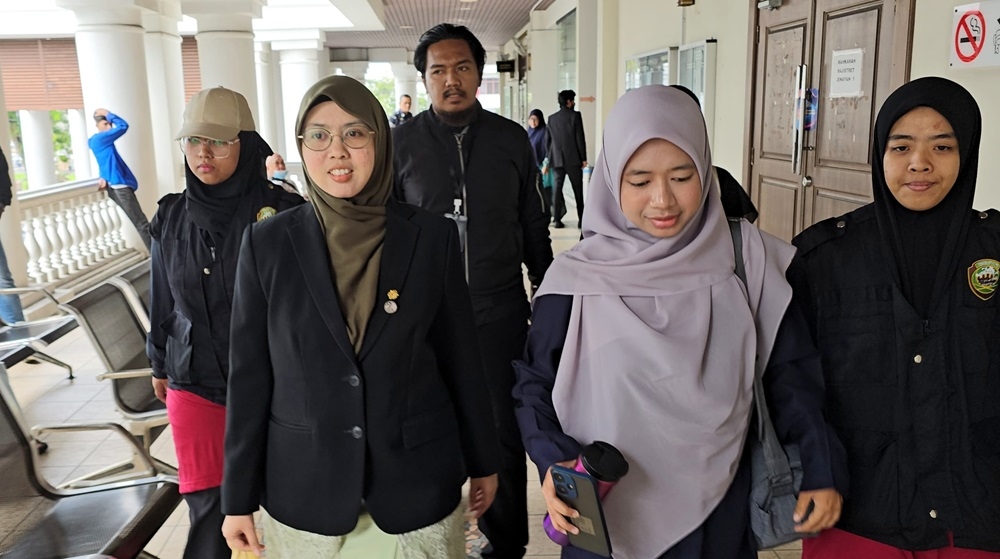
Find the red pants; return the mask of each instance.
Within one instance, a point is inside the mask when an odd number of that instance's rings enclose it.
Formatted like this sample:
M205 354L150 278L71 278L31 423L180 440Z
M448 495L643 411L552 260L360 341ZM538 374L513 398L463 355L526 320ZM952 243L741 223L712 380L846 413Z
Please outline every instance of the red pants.
M167 412L172 431L178 465L179 491L183 494L191 493L220 486L223 474L223 454L225 421L226 411L224 407L186 391L170 389L167 393Z
M851 559L855 558L874 559L1000 559L1000 553L958 548L951 544L945 548L923 551L906 551L883 544L837 529L823 531L818 537L804 539L802 559Z

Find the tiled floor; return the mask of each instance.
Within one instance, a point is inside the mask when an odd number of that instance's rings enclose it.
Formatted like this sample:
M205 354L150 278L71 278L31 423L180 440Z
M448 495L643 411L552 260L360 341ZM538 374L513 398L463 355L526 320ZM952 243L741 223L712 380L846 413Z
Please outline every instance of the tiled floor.
M76 330L49 346L50 353L72 365L77 377L75 381L67 381L64 370L49 364L19 364L9 371L11 386L22 407L28 424L118 420L108 383L96 381L96 377L104 368L81 328ZM57 484L130 456L128 448L117 436L106 432L84 433L73 432L47 435L50 450L39 458L43 473L50 482ZM527 559L558 557L559 548L547 539L540 526L546 508L538 487L537 470L529 463L529 505L531 533ZM163 559L180 559L186 539L188 524L186 506L182 503L145 549ZM580 232L572 221L566 219L567 229L552 230L554 246L557 252L570 247L578 240ZM169 428L153 445L153 455L169 463L176 464ZM760 553L760 559L796 559L800 557L799 544L793 544L784 548ZM571 207L570 214L576 215Z

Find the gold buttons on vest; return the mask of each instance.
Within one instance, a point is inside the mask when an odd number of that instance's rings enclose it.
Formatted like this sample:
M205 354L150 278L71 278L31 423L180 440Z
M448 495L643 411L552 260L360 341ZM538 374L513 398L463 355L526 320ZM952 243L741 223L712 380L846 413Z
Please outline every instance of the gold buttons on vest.
M936 510L933 509L929 511L929 515L932 519L936 519L938 515Z
M206 266L203 270L203 272L205 275L209 275L211 274L211 270L207 267Z
M914 363L918 364L922 363L922 356L918 354L919 355L915 355L913 359Z

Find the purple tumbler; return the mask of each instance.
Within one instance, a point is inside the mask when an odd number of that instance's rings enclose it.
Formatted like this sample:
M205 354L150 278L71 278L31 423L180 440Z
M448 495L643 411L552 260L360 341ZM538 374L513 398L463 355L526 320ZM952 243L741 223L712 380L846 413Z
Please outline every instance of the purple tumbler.
M598 495L602 500L614 485L628 472L629 464L622 454L612 444L602 441L596 441L584 447L574 466L575 471L591 475L597 482ZM551 540L561 546L569 545L568 536L559 531L554 527L547 513L543 520L543 529Z

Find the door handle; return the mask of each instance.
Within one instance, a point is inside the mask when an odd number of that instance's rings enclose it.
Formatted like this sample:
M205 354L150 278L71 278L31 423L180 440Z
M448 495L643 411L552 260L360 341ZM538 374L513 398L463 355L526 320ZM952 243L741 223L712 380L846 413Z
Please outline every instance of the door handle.
M807 175L801 179L801 185L804 187L811 187L813 184L813 180L811 176Z
M794 110L791 159L792 159L793 174L801 174L803 142L805 132L806 92L808 65L804 64L800 64L796 69L795 100L793 110Z

